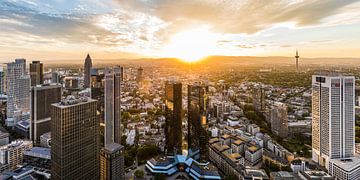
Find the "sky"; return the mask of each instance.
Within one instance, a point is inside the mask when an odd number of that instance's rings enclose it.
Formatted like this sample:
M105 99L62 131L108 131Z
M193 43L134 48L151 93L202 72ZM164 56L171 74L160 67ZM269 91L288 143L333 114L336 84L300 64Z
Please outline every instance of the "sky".
M21 57L32 60L43 60L84 59L87 53L98 59L127 59L147 57L155 58L160 57L173 57L185 59L189 61L211 55L242 56L293 56L298 48L301 57L360 57L360 1L352 0L0 0L0 60L11 60Z

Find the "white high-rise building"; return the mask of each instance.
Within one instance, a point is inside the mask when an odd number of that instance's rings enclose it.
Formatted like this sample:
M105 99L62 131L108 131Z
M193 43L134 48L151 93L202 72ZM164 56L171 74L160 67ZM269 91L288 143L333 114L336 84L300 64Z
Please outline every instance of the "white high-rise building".
M354 109L355 103L355 80L354 76L346 76L330 74L326 75L313 75L312 78L312 159L316 162L328 169L329 167L329 161L332 159L348 158L354 156L355 146L355 113Z
M7 107L7 113L6 126L13 126L16 124L14 116L14 111L20 111L24 113L28 112L30 107L30 77L26 73L26 59L16 59L15 62L7 63L6 86L6 91L8 96Z

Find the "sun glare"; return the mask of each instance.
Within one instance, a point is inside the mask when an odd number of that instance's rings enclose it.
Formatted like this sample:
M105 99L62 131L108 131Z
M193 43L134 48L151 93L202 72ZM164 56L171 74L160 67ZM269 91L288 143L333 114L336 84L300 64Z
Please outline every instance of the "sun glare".
M211 55L216 45L216 34L209 32L208 29L202 29L197 29L184 31L174 35L171 39L169 44L165 48L164 52L166 53L166 56L178 58L184 61L189 63L194 62L200 60L205 57Z

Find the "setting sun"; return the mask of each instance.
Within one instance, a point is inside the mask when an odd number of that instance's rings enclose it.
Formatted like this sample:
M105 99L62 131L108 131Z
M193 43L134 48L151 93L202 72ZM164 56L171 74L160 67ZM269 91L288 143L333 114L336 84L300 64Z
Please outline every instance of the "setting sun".
M200 28L201 29L196 29L184 31L176 34L172 37L169 43L165 48L165 52L167 52L167 56L175 57L187 62L194 62L199 60L207 56L212 55L212 52L216 46L216 40L217 42L216 34L210 32L208 29Z

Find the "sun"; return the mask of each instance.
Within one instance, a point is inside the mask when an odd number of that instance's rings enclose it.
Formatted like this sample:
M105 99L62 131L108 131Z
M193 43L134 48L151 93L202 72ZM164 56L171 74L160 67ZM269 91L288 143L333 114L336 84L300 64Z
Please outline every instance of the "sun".
M165 46L164 51L166 56L178 58L184 61L189 63L197 61L208 56L212 54L216 46L217 39L217 35L211 32L206 28L198 28L200 29L195 29L183 31L178 33L171 37L169 44Z

